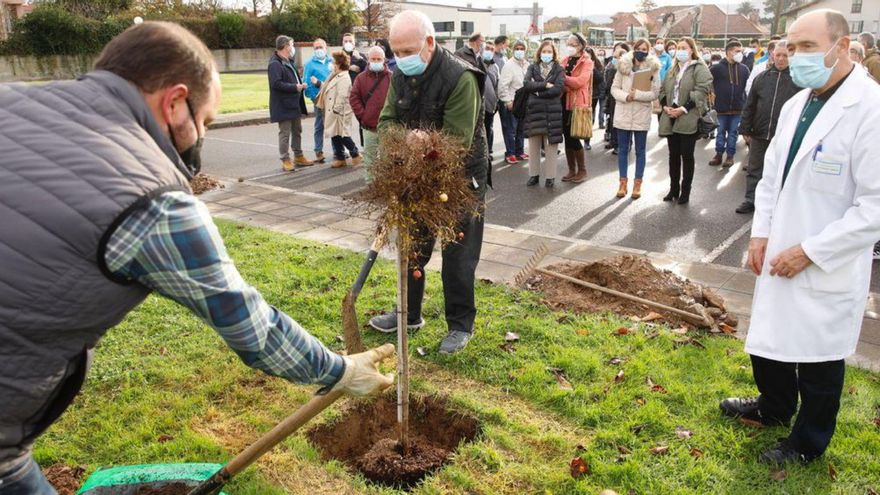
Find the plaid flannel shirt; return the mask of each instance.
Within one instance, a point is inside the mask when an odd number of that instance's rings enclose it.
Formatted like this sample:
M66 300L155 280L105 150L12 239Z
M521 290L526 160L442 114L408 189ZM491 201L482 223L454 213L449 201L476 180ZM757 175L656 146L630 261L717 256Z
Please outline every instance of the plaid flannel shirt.
M167 192L154 199L148 206L133 213L121 223L108 242L105 258L107 265L114 274L133 280L188 308L214 329L247 365L298 383L315 383L327 386L336 384L346 368L341 356L331 351L287 315L266 302L258 291L244 281L228 255L224 244L206 206L196 198L184 192Z

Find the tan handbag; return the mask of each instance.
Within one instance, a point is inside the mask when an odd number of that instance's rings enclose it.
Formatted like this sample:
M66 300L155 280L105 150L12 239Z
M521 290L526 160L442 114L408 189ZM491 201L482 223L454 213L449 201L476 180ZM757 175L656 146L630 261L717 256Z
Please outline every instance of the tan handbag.
M593 124L592 107L587 107L585 108L575 108L571 110L570 133L571 137L579 139L588 139L592 138L593 132Z

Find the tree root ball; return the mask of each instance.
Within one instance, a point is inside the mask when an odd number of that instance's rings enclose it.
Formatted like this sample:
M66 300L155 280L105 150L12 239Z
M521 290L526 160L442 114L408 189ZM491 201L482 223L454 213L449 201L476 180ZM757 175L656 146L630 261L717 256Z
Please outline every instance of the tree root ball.
M336 422L315 427L306 433L307 438L316 446L325 460L334 459L340 460L351 470L361 472L367 479L380 484L405 489L413 486L449 461L460 443L472 441L479 432L478 422L473 416L450 408L447 399L441 396L410 396L410 413L409 450L405 456L398 443L396 397L392 395L384 395L371 402L351 403Z

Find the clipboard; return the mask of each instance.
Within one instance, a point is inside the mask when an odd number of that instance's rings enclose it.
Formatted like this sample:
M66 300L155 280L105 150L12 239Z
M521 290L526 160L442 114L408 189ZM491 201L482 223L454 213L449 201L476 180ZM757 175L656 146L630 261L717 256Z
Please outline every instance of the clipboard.
M632 89L645 92L650 92L652 89L653 71L649 69L633 72L633 78Z

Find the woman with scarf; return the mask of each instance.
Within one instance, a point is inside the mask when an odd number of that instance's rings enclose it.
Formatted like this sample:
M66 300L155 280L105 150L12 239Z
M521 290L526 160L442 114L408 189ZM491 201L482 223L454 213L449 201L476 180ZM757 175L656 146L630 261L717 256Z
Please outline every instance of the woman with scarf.
M535 61L528 68L524 81L524 88L529 94L525 119L525 133L529 142L529 178L526 186L534 186L538 184L543 171L546 187L554 187L556 173L557 145L563 141L563 107L561 98L565 85L565 72L558 62L556 48L552 41L543 41L536 53ZM541 167L541 148L543 143L545 151L545 161Z

